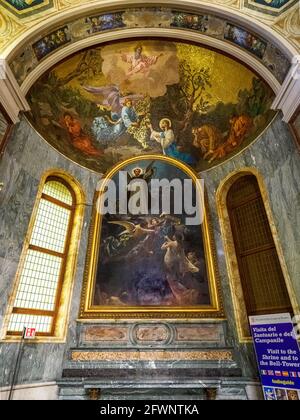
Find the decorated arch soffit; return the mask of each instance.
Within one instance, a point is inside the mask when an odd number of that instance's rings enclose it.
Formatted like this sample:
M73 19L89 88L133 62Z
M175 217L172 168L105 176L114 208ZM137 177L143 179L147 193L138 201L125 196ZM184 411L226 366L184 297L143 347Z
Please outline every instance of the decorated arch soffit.
M0 0L0 5L9 12L13 15L20 19L31 17L35 17L37 14L41 14L54 8L54 0Z
M73 15L84 15L85 6L91 6L95 3L93 10L103 8L107 3L111 4L115 3L119 8L122 3L126 3L129 5L138 4L138 2L128 1L129 2L115 1L109 2L105 0L101 2L93 0L0 0L0 50L4 50L14 43L18 44L28 31L33 31L49 19L57 17L57 19L64 13L68 14L68 20ZM271 28L279 32L300 50L300 29L299 0L222 0L200 1L195 2L191 1L182 1L182 10L188 6L206 9L221 6L221 12L232 11L239 13L239 16L249 18L249 15ZM152 2L160 6L164 6L168 7L168 1L163 1L158 4L158 2ZM177 1L173 3L181 3Z

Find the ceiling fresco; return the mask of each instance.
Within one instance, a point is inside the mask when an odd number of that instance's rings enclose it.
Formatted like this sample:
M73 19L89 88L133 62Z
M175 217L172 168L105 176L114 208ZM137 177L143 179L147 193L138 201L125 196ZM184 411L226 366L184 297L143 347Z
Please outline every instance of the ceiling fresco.
M270 109L274 96L270 88L250 70L236 61L215 51L187 43L147 39L112 43L83 51L61 63L44 75L31 89L27 97L31 108L28 118L39 133L57 150L75 162L92 170L103 173L117 163L131 157L148 154L162 154L179 160L199 171L208 169L227 160L242 150L258 137L275 115Z

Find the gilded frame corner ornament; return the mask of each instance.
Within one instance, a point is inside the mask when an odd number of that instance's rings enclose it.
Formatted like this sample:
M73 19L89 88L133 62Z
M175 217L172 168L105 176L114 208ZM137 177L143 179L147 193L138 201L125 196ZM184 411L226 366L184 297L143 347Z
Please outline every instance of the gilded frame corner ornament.
M214 242L212 226L208 209L208 201L205 193L205 208L204 221L201 227L202 231L209 285L211 304L204 306L186 306L182 307L176 306L171 307L163 306L152 307L148 306L133 306L129 307L119 306L93 306L93 299L95 286L97 265L99 260L102 216L97 212L96 207L97 200L101 191L95 193L94 197L92 217L90 227L84 274L83 284L80 307L79 319L187 319L191 318L212 319L225 319L224 309L221 291L221 286L217 263L216 251ZM195 172L189 167L178 160L161 155L152 154L150 155L144 155L128 159L116 165L105 175L105 179L110 179L120 170L127 165L136 162L143 160L154 159L167 162L175 166L180 169L195 182L199 178Z

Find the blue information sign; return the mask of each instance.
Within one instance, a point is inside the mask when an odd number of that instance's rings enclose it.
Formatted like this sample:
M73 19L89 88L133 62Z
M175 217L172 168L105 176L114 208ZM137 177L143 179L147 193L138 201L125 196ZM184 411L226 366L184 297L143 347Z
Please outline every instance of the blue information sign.
M255 316L249 317L251 330L253 338L265 399L270 400L300 400L300 354L299 345L294 330L290 314L278 314L272 315Z

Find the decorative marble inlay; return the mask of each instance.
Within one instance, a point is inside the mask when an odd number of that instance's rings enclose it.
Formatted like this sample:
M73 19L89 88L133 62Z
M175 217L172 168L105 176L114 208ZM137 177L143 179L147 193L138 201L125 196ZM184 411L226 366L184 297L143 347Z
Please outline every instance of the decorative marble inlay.
M70 358L74 361L124 361L175 361L180 360L199 361L203 360L220 361L218 360L227 361L233 361L233 356L231 351L215 351L210 351L139 351L73 351Z
M218 325L211 327L204 326L190 327L181 326L176 328L177 333L176 337L177 341L220 341L220 337L221 333Z
M89 327L85 329L84 336L84 341L94 342L101 341L126 341L128 338L128 330L126 327L120 328L122 327L116 327L118 328L113 327L93 326L94 327Z

